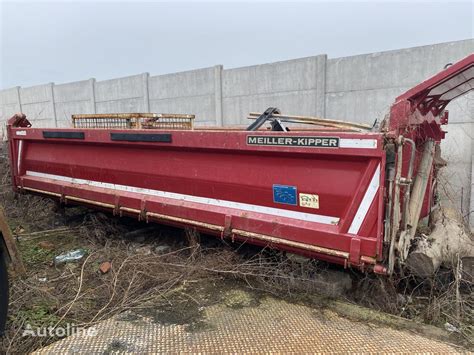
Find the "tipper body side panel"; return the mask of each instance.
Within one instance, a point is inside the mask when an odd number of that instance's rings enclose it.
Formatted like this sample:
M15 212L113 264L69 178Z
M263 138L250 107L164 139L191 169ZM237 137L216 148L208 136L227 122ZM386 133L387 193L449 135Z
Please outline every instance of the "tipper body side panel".
M291 134L274 132L170 131L162 132L90 129L40 129L22 127L10 129L14 178L13 184L22 191L45 193L56 197L65 202L80 202L114 210L116 213L137 215L144 219L179 225L187 225L225 237L229 237L267 244L270 237L274 246L312 256L320 254L343 264L375 264L380 257L381 248L385 154L381 134L293 132Z

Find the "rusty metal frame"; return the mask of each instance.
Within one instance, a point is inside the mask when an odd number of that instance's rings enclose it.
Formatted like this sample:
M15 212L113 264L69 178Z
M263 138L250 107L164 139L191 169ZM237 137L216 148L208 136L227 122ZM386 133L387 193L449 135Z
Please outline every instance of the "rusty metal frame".
M8 224L2 207L0 205L0 244L4 244L1 247L5 249L4 251L11 265L13 270L19 275L24 275L26 272L26 270L20 256L20 254L16 246L14 237Z
M194 129L194 125L195 115L189 114L155 113L112 113L110 114L82 114L72 115L72 124L74 128L79 128L116 129L168 129L173 130L177 129L182 130L190 130Z
M272 113L271 117L281 120L282 122L286 122L300 124L307 124L320 126L325 127L329 127L359 132L366 132L371 131L373 127L369 125L365 124L332 119L316 117L308 116L303 116L287 115L276 113ZM261 116L261 113L254 112L250 112L247 118L254 120Z

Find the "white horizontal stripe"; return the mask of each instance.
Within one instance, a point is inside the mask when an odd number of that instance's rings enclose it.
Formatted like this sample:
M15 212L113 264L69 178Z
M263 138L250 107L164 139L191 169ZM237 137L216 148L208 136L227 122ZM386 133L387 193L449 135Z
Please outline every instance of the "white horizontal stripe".
M376 149L377 147L377 140L375 139L355 139L341 138L339 143L339 147L342 148L357 148L372 149Z
M354 218L348 231L348 233L352 234L356 234L358 233L362 223L366 216L375 196L377 191L379 187L380 179L380 164L379 164L372 178L361 203Z
M27 171L25 175L61 181L76 184L92 186L107 189L150 195L182 201L198 203L215 206L235 209L284 217L301 220L325 224L337 224L340 218L307 213L250 204L189 195L129 186L93 181L43 173Z
M21 168L22 158L23 144L23 140L20 140L19 143L18 149L17 166L18 174L21 174Z

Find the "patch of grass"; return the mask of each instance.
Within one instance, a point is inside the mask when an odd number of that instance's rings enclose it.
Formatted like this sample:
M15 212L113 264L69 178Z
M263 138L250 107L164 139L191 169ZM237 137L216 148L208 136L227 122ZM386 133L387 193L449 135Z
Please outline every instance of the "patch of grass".
M45 303L41 304L33 305L31 308L18 310L16 317L22 320L26 324L30 325L32 327L41 327L46 325L48 326L56 324L59 320L59 317L51 313L51 309L50 305Z
M121 321L130 322L136 322L142 319L143 318L134 313L130 312L125 312L127 313L120 314L117 318L117 320Z
M77 249L81 247L81 243L77 236L70 234L59 234L57 235L46 235L40 238L29 240L22 240L17 244L23 261L28 266L37 266L51 263L54 257L65 252ZM48 242L55 247L53 249L48 249L40 246L40 242Z
M22 260L28 266L36 266L39 264L43 264L51 262L55 254L55 250L50 250L39 247L37 243L32 241L25 241L18 244Z
M224 303L227 307L235 309L240 309L246 307L257 307L260 303L259 299L252 294L248 292L238 289L234 289L236 290L231 290L227 292L224 296Z
M143 311L141 309L138 313L144 316L151 317L155 323L166 325L175 324L179 325L183 325L190 324L196 322L201 321L203 317L203 313L197 304L193 302L188 300L182 301L173 303L173 304L154 309L150 308Z

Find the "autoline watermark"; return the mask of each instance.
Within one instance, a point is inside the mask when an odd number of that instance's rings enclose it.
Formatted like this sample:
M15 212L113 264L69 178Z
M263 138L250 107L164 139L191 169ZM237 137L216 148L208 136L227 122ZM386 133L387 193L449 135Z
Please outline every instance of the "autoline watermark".
M96 328L94 327L85 328L68 323L66 326L61 326L53 327L55 326L43 327L33 327L28 323L23 331L22 336L41 337L60 337L58 338L67 337L72 335L87 336L96 336L98 333Z

